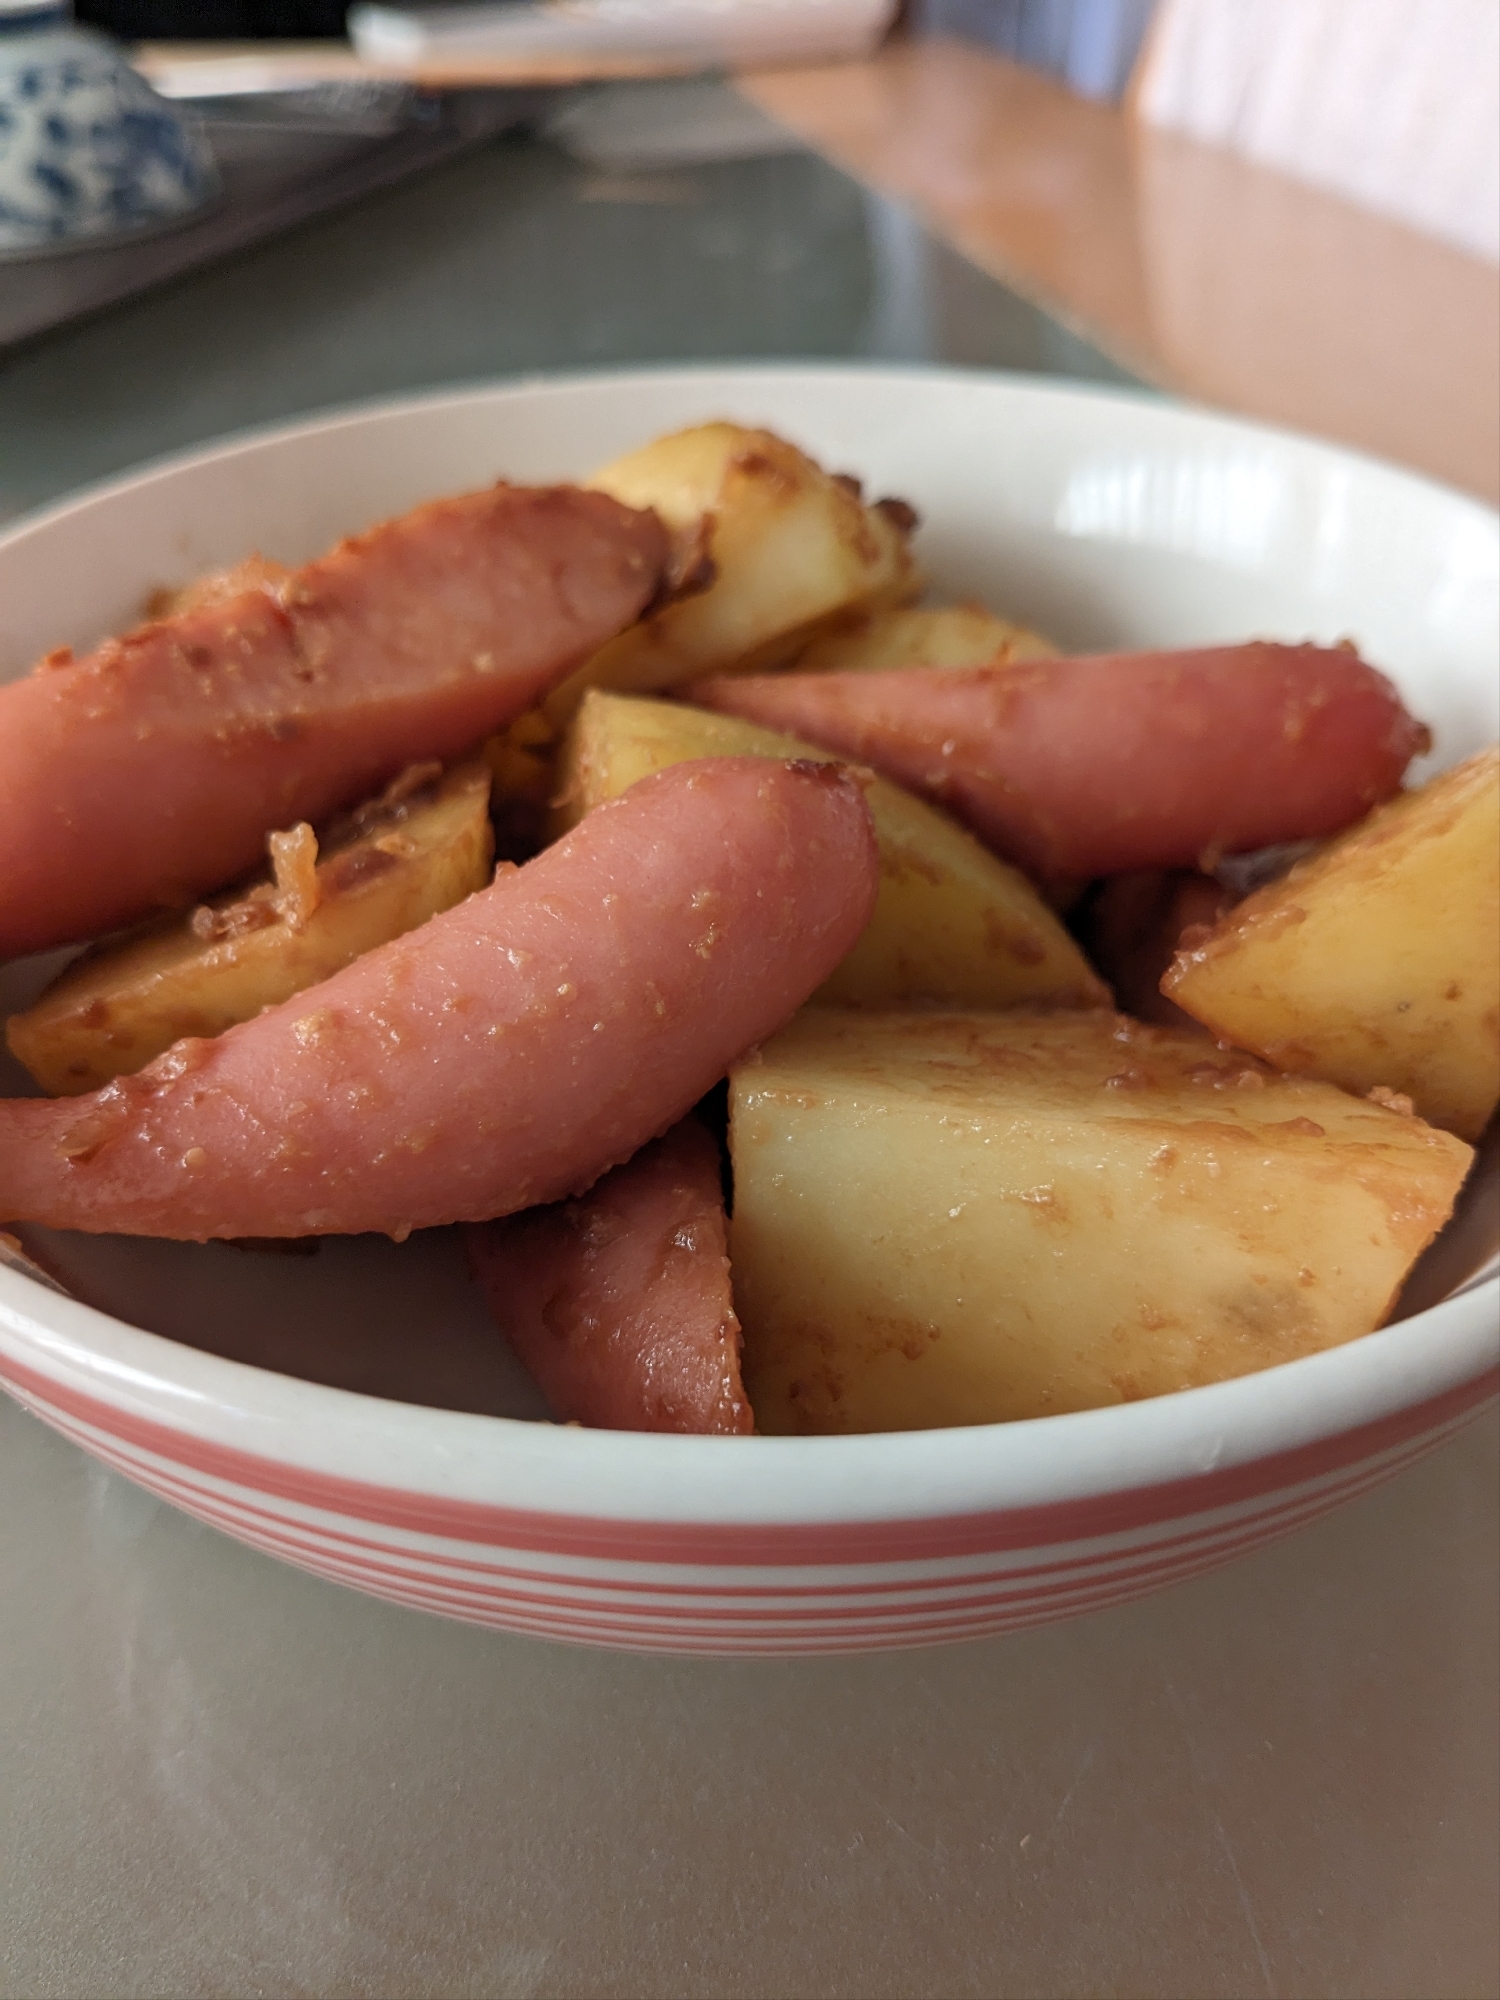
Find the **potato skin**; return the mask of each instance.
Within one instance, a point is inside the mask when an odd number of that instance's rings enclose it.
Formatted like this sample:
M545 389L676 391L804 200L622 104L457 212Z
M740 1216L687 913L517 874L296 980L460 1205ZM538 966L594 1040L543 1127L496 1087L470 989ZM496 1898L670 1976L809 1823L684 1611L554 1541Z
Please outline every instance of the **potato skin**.
M429 504L342 543L280 584L210 601L104 644L88 657L54 656L0 694L0 958L100 935L236 879L258 864L267 832L326 815L368 795L410 762L456 757L527 707L586 653L635 617L657 588L667 557L662 524L596 493L504 487Z
M578 1193L682 1117L742 1051L786 1020L848 950L873 909L879 866L868 810L856 782L836 767L727 759L680 766L640 784L524 867L297 997L210 1042L183 1041L147 1069L85 1099L0 1102L0 1217L68 1228L196 1239L381 1231L400 1238L419 1226L487 1219Z
M1385 678L1347 649L1256 643L1237 647L1022 661L998 667L711 679L686 690L692 701L796 734L861 761L945 806L1001 854L1043 877L1090 877L1144 868L1192 867L1204 857L1337 832L1396 790L1408 762L1429 740Z
M585 1196L471 1228L465 1234L470 1261L496 1322L545 1394L556 1418L601 1428L707 1434L748 1434L754 1421L740 1376L740 1331L732 1305L718 1146L692 1116L601 1179Z
M1257 1052L1282 1070L1319 1076L1360 1094L1379 1087L1410 1098L1421 1116L1471 1141L1477 1140L1500 1098L1500 749L1492 746L1413 792L1404 794L1249 898L1177 956L1162 982L1163 993L1219 1036Z

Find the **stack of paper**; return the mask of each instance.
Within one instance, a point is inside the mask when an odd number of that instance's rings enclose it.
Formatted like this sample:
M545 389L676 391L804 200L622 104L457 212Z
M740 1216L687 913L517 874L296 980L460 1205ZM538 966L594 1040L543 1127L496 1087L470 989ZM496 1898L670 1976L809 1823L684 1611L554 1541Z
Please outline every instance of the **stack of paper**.
M895 17L896 0L506 0L505 4L414 6L356 5L349 15L349 32L359 56L386 65L416 64L454 57L657 56L716 65L812 61L862 55L872 51Z

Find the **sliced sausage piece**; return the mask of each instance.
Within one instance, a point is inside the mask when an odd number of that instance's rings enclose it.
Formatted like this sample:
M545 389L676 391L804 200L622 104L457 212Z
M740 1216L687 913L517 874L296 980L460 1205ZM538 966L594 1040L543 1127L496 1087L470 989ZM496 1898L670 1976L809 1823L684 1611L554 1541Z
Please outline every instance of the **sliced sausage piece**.
M692 1116L599 1181L586 1195L468 1230L470 1260L496 1321L545 1394L557 1418L602 1428L672 1432L747 1434L754 1426L740 1371L740 1332L732 1301L718 1146Z
M685 690L690 699L838 750L946 806L1002 855L1045 877L1106 875L1136 869L1189 867L1217 856L1339 831L1397 790L1407 763L1430 741L1388 681L1349 649L1259 643L1211 649L1047 659L980 668L714 678Z
M503 486L429 504L343 543L290 575L201 602L75 659L64 650L0 693L0 958L98 934L226 883L259 862L267 830L321 817L373 792L405 764L455 756L524 710L578 661L634 619L656 590L668 554L660 522L598 493Z
M68 1228L194 1239L382 1231L400 1238L417 1226L488 1219L581 1192L683 1116L742 1053L787 1020L851 947L873 910L880 870L869 813L856 781L838 767L747 758L686 763L640 782L530 863L323 982L211 1041L183 1040L140 1072L79 1099L0 1101L0 1217Z

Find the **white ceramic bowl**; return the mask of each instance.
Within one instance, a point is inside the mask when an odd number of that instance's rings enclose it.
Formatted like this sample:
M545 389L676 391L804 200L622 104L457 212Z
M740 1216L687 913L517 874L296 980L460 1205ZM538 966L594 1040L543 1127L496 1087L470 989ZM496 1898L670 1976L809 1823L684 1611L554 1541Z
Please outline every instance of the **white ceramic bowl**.
M1060 1617L1154 1589L1287 1532L1398 1469L1452 1433L1497 1389L1497 1280L1474 1274L1490 1254L1481 1200L1430 1259L1407 1303L1441 1302L1352 1345L1241 1380L1130 1406L997 1427L842 1439L704 1439L599 1433L539 1424L536 1397L488 1329L447 1231L399 1247L368 1238L327 1245L311 1259L87 1237L33 1238L74 1297L0 1267L0 1376L27 1407L128 1476L241 1539L373 1593L487 1624L627 1647L729 1653L863 1650L973 1635ZM147 591L258 549L289 560L423 498L506 475L525 480L575 475L658 432L719 414L770 424L923 510L922 558L943 589L983 596L1077 646L1352 634L1435 726L1439 764L1495 737L1500 558L1495 516L1465 499L1345 452L1151 399L974 374L802 367L677 371L523 385L355 411L185 457L69 503L0 537L0 674L16 674L50 645L86 642L133 619ZM13 1004L45 968L11 967L0 1005Z

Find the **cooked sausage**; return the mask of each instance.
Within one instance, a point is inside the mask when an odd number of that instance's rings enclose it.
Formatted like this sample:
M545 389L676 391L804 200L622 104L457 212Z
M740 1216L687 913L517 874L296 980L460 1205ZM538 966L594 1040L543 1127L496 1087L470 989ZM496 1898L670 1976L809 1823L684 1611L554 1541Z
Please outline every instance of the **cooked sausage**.
M1349 649L1260 643L1199 650L1056 658L980 668L715 678L686 690L690 700L788 732L851 756L946 806L998 852L1044 877L1107 875L1134 869L1189 867L1216 856L1339 831L1396 791L1409 760L1430 740L1386 679Z
M503 487L428 504L346 542L286 577L199 602L75 660L64 649L0 693L0 958L95 935L234 879L260 860L267 830L321 817L369 794L407 763L455 756L516 715L603 641L633 620L656 589L668 554L660 522L597 493Z
M691 1117L601 1179L585 1196L472 1228L466 1233L471 1263L496 1321L545 1394L556 1417L602 1428L695 1433L749 1433L754 1421L741 1379L739 1323L733 1309L718 1147L702 1125Z
M70 1228L194 1239L382 1231L400 1238L414 1227L495 1217L578 1193L678 1120L746 1049L783 1024L849 949L872 913L880 871L869 813L857 783L838 767L746 758L683 764L641 782L527 865L316 986L209 1041L184 1040L139 1073L79 1099L0 1101L0 1217Z

